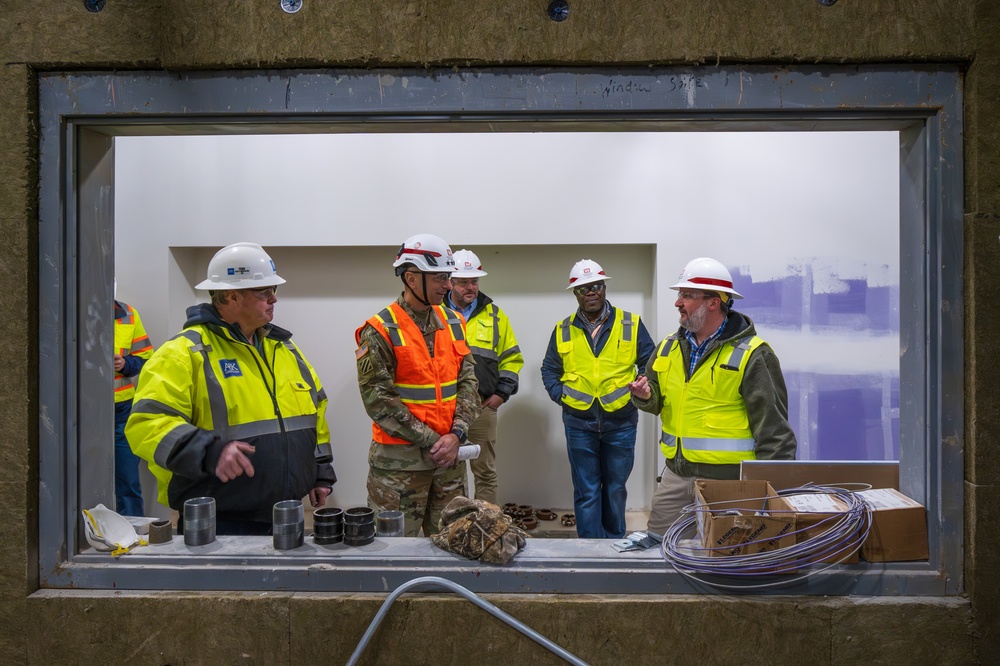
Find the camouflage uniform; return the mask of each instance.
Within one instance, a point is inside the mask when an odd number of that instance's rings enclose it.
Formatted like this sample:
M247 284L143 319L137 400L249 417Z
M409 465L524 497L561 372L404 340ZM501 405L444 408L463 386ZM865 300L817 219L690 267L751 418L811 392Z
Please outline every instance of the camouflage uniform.
M430 456L429 449L442 436L417 419L401 401L394 385L396 362L392 347L371 325L366 324L360 334L360 345L356 353L359 386L364 406L369 416L389 435L410 441L412 445L384 444L372 441L369 449L368 504L376 511L399 509L404 515L406 536L417 536L422 526L425 537L437 532L442 510L452 498L465 495L466 465L464 461L451 468L437 468ZM474 367L475 363L470 354L463 359L458 379L456 405L453 426L466 433L479 414L481 407ZM414 311L400 295L397 302L421 330L432 356L435 332L444 326L430 308L422 312Z

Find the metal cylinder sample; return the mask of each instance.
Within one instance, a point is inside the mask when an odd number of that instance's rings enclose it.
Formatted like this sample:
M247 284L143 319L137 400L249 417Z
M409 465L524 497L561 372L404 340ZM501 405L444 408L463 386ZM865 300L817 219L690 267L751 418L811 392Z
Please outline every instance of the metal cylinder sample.
M170 520L156 520L149 524L148 539L148 543L151 545L166 543L172 541L173 533L173 529Z
M294 549L303 545L304 537L304 510L301 500L284 500L274 504L272 515L272 523L273 545L275 549L282 550Z
M313 512L313 542L322 545L342 542L344 534L344 513L343 509L336 507L318 509Z
M376 518L376 534L380 537L400 537L404 536L404 521L403 512L396 510L387 510L379 513Z
M201 497L185 500L183 507L183 516L184 538L185 545L192 546L201 546L214 542L216 538L216 506L215 499L210 497Z
M346 510L344 516L344 535L343 542L350 546L357 546L366 545L374 541L375 529L374 510L368 507L354 507Z

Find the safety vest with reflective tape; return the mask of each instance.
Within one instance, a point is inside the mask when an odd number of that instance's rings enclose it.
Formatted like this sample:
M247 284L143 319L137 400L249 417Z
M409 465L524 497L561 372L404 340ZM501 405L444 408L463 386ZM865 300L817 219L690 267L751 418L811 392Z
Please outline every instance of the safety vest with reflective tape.
M561 379L563 390L561 399L564 405L584 412L597 400L605 411L612 412L619 409L628 403L631 395L626 385L636 378L637 335L640 317L615 307L614 321L607 341L600 353L595 356L586 331L572 324L578 312L560 322L556 328L556 348L562 360L563 372Z
M333 459L325 415L327 397L312 367L290 339L262 339L263 354L222 327L199 325L187 328L159 348L141 373L131 414L126 426L126 436L134 453L150 462L149 467L158 482L159 502L177 509L196 487L199 494L216 497L218 511L251 511L284 499L303 498L315 485L318 464ZM221 442L244 441L256 446L252 459L255 476L243 475L225 484L212 475L196 478L179 477L166 467L177 446L186 443L198 430L211 431Z
M470 317L466 324L466 339L471 352L477 359L476 375L480 383L480 393L486 397L493 395L498 379L506 379L516 387L524 362L523 357L507 317L493 302L486 304L481 310ZM486 372L495 371L491 377L485 377Z
M139 314L130 305L116 301L114 308L115 314L114 337L115 354L123 356L132 355L148 360L152 356L153 348L142 324ZM135 391L135 378L125 376L115 371L114 378L114 389L115 403L125 402L133 398Z
M458 378L463 358L470 353L465 338L464 322L458 313L441 305L433 306L433 310L445 327L435 331L434 354L432 358L420 328L398 303L393 303L366 321L392 345L396 361L394 385L402 403L416 418L438 434L444 435L451 431L456 407ZM378 424L372 422L373 441L383 444L413 444L406 440L389 435ZM355 334L359 340L360 327Z
M754 336L728 341L705 357L690 379L686 379L685 362L676 337L671 335L660 343L650 370L657 373L663 404L660 416L662 424L661 448L667 459L674 459L677 454L679 437L684 458L693 463L720 464L737 464L744 460L755 460L755 441L750 430L746 408L740 390L746 367L752 352L765 342L761 338Z

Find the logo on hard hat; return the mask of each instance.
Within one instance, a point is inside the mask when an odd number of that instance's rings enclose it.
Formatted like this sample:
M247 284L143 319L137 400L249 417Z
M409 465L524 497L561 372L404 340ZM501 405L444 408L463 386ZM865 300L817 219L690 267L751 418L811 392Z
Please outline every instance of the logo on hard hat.
M414 247L415 250L418 250L422 247L422 243L420 241L416 241L418 242L415 242Z
M591 270L589 267L585 267L582 272L583 272L584 275L588 276L591 274Z
M243 274L247 274L251 272L251 270L245 267L231 267L227 269L227 275Z

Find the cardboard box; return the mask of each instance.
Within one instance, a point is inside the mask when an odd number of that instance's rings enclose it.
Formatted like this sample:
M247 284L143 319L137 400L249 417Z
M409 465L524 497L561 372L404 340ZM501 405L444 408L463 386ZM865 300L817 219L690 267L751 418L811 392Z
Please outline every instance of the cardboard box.
M772 509L772 502L778 502L781 509L786 508L771 485L765 481L727 481L700 479L695 481L695 491L699 537L703 548L709 549L709 555L720 557L759 553L794 544L795 516L787 511L775 516L758 514Z
M805 493L801 494L781 496L781 501L788 505L789 510L795 512L796 526L796 542L801 543L821 535L830 529L838 515L846 512L849 508L846 502L831 494L819 493ZM839 550L828 557L815 559L815 563L840 563L851 564L859 562L859 548L849 555ZM849 548L850 544L844 544L844 549Z
M741 464L741 480L766 480L778 491L804 486L810 483L817 485L860 484L867 484L872 488L899 488L899 461L809 461L787 460L747 460Z
M868 537L862 547L862 557L869 562L880 562L926 560L929 556L926 511L924 506L895 489L862 490L859 494L872 510L872 526Z

